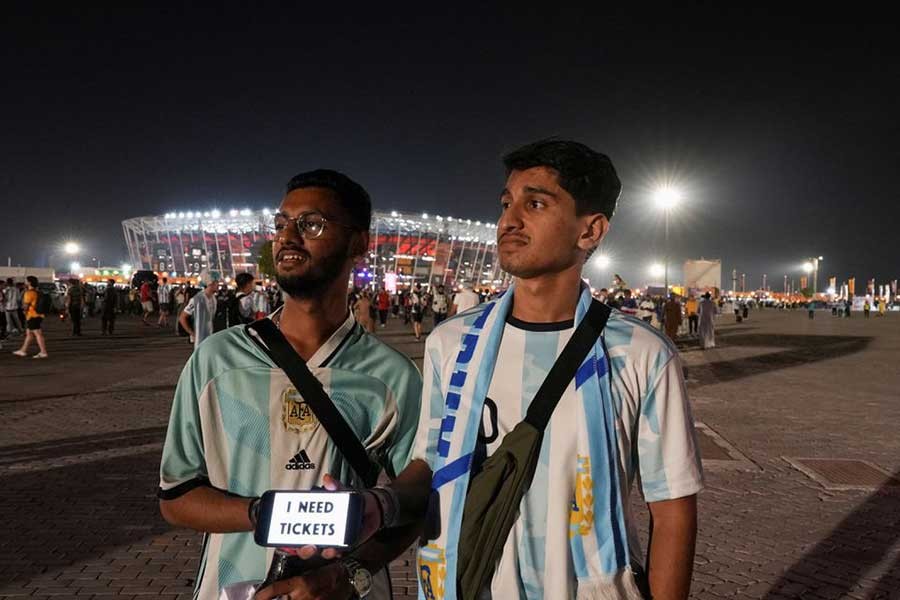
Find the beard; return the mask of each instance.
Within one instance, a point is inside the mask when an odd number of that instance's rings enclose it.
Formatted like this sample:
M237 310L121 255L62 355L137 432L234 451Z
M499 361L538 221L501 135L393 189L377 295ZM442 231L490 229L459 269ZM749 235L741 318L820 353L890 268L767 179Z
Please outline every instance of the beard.
M299 299L308 299L322 296L329 287L340 277L350 255L348 243L345 247L328 256L322 258L314 262L310 261L308 268L303 274L283 274L276 269L276 280L281 290L292 298Z

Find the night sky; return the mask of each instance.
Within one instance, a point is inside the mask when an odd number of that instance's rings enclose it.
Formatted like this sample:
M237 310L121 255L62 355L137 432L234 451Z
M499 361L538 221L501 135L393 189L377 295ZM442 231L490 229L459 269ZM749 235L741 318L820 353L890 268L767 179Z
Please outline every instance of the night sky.
M762 272L779 292L786 273L798 280L805 257L824 255L818 286L823 290L829 277L885 280L900 277L897 216L900 56L894 26L827 25L740 13L658 15L654 22L595 12L531 12L448 8L425 15L356 12L347 6L332 14L251 9L220 12L82 12L76 3L67 12L17 13L3 8L3 114L0 135L0 260L42 266L62 240L75 239L84 245L83 265L96 255L104 265L127 260L120 222L125 218L183 210L274 207L292 174L317 167L342 169L369 189L376 207L495 221L504 177L500 156L520 144L550 136L572 137L610 155L625 186L605 249L619 272L634 286L648 282L647 266L664 255L662 217L649 204L653 184L667 178L681 185L686 199L671 220L671 257L677 266L686 258L722 258L724 285L729 288L731 268L747 273L749 287L758 288Z

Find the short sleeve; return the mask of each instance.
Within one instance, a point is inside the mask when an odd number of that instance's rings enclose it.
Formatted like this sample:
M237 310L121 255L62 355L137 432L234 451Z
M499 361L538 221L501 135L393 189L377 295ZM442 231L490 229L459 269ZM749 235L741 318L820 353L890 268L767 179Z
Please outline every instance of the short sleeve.
M198 372L197 354L195 353L188 361L180 376L176 389L160 466L159 497L163 499L174 499L196 487L208 483L208 472L204 453L199 406L202 382Z
M673 354L657 373L655 379L642 399L639 413L637 441L638 466L642 491L646 502L652 502L680 498L698 493L703 487L701 459L680 361L677 354Z
M407 375L401 381L399 389L390 391L398 395L396 399L398 415L398 423L387 456L394 475L398 474L409 464L416 434L420 411L420 405L422 382L418 370L410 363Z
M195 307L195 303L196 295L190 299L187 304L182 311L190 316L194 316Z

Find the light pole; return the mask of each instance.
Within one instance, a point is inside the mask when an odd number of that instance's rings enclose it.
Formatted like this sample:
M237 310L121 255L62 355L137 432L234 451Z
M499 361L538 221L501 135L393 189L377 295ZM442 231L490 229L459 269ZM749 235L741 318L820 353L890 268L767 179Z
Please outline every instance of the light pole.
M669 244L669 216L670 212L682 198L681 192L676 188L668 185L663 187L658 188L654 194L654 202L658 208L662 210L664 214L665 238L665 257L663 265L664 269L664 297L668 298L668 289L669 285L668 278L669 255L670 251Z

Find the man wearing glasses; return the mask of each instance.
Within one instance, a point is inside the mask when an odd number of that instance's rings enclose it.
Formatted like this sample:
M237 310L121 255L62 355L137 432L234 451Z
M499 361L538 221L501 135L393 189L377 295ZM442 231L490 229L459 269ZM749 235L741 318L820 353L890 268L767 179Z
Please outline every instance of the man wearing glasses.
M159 495L161 512L170 523L207 533L196 590L199 599L217 598L222 588L233 583L264 580L274 551L254 544L249 505L270 488L306 490L324 484L327 473L354 487L362 487L356 475L287 376L259 348L244 327L234 327L211 336L195 351L184 369L177 388L162 459ZM350 269L368 249L371 206L369 196L360 185L336 171L318 170L294 176L274 220L275 236L273 251L278 283L285 295L285 305L270 317L319 381L362 444L391 476L406 467L417 427L422 381L413 362L366 333L347 310L346 295ZM261 596L349 598L355 591L350 582L359 568L375 573L390 558L402 552L412 542L412 535L401 535L388 546L373 538L353 555L354 561L338 561L307 575L280 582L261 592ZM389 598L386 578L376 582L367 598Z

